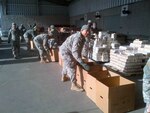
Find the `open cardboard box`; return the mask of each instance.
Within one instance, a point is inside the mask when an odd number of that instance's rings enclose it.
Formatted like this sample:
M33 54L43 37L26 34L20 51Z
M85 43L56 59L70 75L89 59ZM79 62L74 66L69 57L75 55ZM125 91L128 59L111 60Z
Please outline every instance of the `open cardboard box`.
M135 100L135 83L129 80L110 70L103 66L95 64L94 62L87 62L88 65L90 65L90 71L86 71L79 66L77 66L77 83L85 89L86 93L87 96L105 113L124 113L128 111L134 110Z
M89 78L90 80L90 76L94 76L94 78L98 79L108 77L109 75L108 70L106 68L96 64L97 63L91 62L87 62L87 63L90 67L90 71L88 71L84 70L81 66L77 65L76 72L76 77L78 86L79 85L83 88L84 88L86 92L86 87L87 77L88 75L88 79L90 82ZM95 81L93 84L96 83Z
M92 71L88 72L86 75L86 94L92 101L96 103L96 99L97 85L97 81L99 81L103 79L115 76L119 76L119 74L117 74L109 70L105 67L98 65L99 66L99 70L98 68L96 72L95 70L97 69L94 69L94 65Z
M135 100L135 83L131 81L120 76L113 76L115 77L110 77L102 79L99 82L97 79L96 84L96 105L105 113L124 113L129 111L134 110Z

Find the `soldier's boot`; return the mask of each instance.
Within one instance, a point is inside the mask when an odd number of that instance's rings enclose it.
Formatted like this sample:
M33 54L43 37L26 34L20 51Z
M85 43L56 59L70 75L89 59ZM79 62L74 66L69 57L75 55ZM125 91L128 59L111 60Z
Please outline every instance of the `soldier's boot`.
M150 113L150 111L146 108L144 112L145 113Z
M30 51L31 50L30 43L29 41L26 46L27 46L27 51Z
M44 62L49 63L50 62L49 59L45 59L47 60Z
M42 58L41 57L40 63L46 63L44 59Z
M64 82L69 81L71 79L65 75L62 75L61 81Z
M14 55L14 58L17 59L17 55Z
M46 60L47 63L51 62L51 60L47 55Z
M72 83L71 86L71 90L83 92L81 91L85 91L83 89L79 87L76 83Z
M146 105L144 113L150 113L150 104L146 104Z
M144 113L150 113L150 104L147 103L145 109Z
M13 55L14 58L17 59L17 56L15 51L12 51Z

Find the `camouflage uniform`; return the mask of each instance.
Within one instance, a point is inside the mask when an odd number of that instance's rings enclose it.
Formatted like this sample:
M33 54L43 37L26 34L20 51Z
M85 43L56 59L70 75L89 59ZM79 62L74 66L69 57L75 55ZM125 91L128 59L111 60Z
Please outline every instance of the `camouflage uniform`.
M92 52L92 49L93 45L92 44L94 36L94 33L98 34L98 30L96 33L96 29L94 29L92 25L93 25L92 21L90 20L89 19L87 25L88 25L90 29L90 33L88 37L87 36L85 44L83 48L82 54L84 57L91 58L93 50Z
M59 38L58 40L59 36L58 38L59 33L53 25L52 24L49 31L48 29L48 35L49 33L52 37L53 38L49 39L49 47L52 48L54 47L55 49L58 44L59 42Z
M17 58L19 56L20 52L20 32L18 28L17 27L14 29L11 28L9 31L8 36L8 43L10 43L11 41L12 51L14 58ZM15 26L16 26L16 25L15 24Z
M25 41L24 40L23 34L26 32L26 29L23 25L22 23L19 27L20 32L21 42Z
M32 41L37 34L37 31L33 30L34 29L30 29L28 30L23 34L25 35L23 35L27 45L27 50L30 50L31 48L30 41Z
M144 101L146 104L146 108L145 113L149 113L146 111L148 106L150 106L150 57L149 59L144 67L143 72L144 70L143 81L143 95Z
M39 52L40 58L43 59L44 57L45 54L47 58L48 57L48 53L47 53L49 49L48 46L48 38L49 38L48 34L42 33L44 34L37 35L33 40L35 45Z
M80 32L78 32L68 37L64 43L60 46L60 51L62 58L64 62L64 64L62 72L62 76L65 76L66 74L70 77L71 81L71 82L75 83L76 81L75 72L76 72L75 68L76 70L76 63L78 62L80 62L78 63L83 62L81 56L82 49L85 42L85 38L82 36Z
M89 46L89 42L90 40L86 38L86 40L82 50L82 56L86 57L87 58L88 58L89 50L90 50Z

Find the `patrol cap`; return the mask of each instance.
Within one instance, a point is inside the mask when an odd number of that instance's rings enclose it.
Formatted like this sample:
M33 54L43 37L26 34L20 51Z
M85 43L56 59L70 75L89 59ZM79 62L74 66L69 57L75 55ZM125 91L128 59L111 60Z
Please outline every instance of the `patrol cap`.
M92 23L92 21L90 20L88 20L88 23Z
M13 22L12 25L16 25L17 24Z
M81 29L81 31L84 30L89 30L90 29L88 25L83 25Z
M50 28L53 29L56 27L53 25L51 25Z

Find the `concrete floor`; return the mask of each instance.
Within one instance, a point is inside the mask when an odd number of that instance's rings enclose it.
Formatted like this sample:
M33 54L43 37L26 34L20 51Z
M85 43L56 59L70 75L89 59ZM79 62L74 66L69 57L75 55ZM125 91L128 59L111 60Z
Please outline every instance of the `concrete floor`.
M79 92L71 91L70 88L70 82L63 83L60 81L61 75L61 68L57 62L45 64L40 64L37 58L37 53L32 53L34 52L28 53L26 52L23 44L22 43L21 52L21 59L15 60L12 58L10 45L9 45L5 42L3 42L0 46L0 113L102 113L102 111L86 96L85 92ZM145 104L144 106L141 90L141 86L142 82L141 80L142 76L134 76L130 77L126 77L136 82L136 103L135 110L128 113L143 113Z

